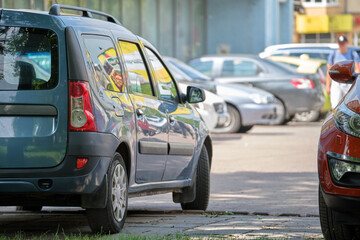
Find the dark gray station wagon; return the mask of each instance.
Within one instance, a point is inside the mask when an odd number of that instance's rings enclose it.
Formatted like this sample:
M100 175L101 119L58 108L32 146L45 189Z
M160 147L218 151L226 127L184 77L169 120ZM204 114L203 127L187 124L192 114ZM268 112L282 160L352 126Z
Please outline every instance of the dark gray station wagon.
M212 145L208 130L197 112L188 104L203 101L205 97L203 90L189 86L185 95L180 92L176 83L158 53L147 41L136 36L125 28L113 17L104 13L87 9L58 5L53 5L49 13L1 9L0 35L0 205L5 206L15 205L24 210L40 211L43 206L80 206L86 209L90 226L93 231L118 232L123 226L126 217L128 197L157 193L172 192L174 202L181 203L182 208L206 210L209 198L209 174L212 156ZM64 8L80 15L65 15L61 13Z

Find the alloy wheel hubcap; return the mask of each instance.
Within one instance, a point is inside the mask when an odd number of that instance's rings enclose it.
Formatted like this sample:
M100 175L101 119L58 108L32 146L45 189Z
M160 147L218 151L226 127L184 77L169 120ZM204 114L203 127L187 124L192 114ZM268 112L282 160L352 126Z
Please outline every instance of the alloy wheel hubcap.
M111 196L113 212L116 221L120 222L123 218L125 213L126 207L127 184L127 180L125 170L120 163L115 168L112 179L112 196Z

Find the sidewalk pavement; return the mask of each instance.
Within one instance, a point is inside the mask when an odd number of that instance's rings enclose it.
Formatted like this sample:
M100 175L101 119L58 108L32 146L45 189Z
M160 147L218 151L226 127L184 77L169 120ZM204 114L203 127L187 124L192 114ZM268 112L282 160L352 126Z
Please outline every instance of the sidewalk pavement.
M272 216L240 215L218 215L226 213L209 213L195 214L184 212L186 213L168 214L130 214L125 225L125 230L120 234L137 234L149 236L157 236L159 237L179 234L192 236L235 239L261 239L265 238L274 239L323 239L320 227L319 219L316 217L294 217Z
M322 236L318 217L274 216L248 215L234 214L231 212L210 212L188 211L171 211L167 212L145 211L130 211L126 220L125 226L123 230L120 234L114 235L109 239L118 239L118 235L125 235L153 237L156 239L165 237L172 238L178 235L183 236L190 236L195 238L238 239L322 239ZM1 211L0 216L0 233L2 237L11 236L21 231L22 235L31 236L45 236L51 237L57 234L69 236L86 235L93 236L88 225L84 210L74 208L70 209L62 208L58 209L54 208L47 208L43 211L38 213L28 212L16 212L7 207L6 211Z

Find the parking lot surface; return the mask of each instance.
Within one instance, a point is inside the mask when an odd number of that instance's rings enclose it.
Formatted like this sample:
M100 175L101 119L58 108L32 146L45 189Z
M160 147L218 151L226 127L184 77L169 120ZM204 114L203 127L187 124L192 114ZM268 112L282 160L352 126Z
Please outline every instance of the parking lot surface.
M318 216L317 195L318 183L316 159L317 153L317 144L320 132L321 123L291 123L285 126L257 126L247 134L213 134L214 155L211 173L211 197L208 211L230 211L244 213L263 213L271 215ZM181 210L180 205L172 203L171 194L130 199L128 209L139 210Z
M285 126L257 126L247 134L213 134L214 154L211 175L211 198L207 213L193 212L182 212L179 204L172 203L171 194L167 194L129 199L129 215L126 221L125 228L121 234L127 234L147 236L168 236L174 234L188 234L198 236L219 236L249 239L265 237L278 239L283 238L295 239L312 238L318 239L322 237L318 216L317 197L318 184L316 163L317 145L321 123L291 123ZM30 234L55 233L60 230L68 234L89 234L90 230L83 210L76 208L72 209L46 208L42 213L14 212L15 208L1 208L0 221L0 228L2 233L13 234L21 230Z

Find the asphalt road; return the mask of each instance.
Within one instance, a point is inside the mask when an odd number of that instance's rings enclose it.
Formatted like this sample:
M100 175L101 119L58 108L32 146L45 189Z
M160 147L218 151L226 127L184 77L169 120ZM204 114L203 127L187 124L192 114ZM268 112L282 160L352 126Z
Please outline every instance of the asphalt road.
M214 157L211 172L211 197L208 211L229 211L241 213L258 213L271 215L318 216L317 197L318 183L316 159L317 155L317 145L320 132L321 123L315 123L290 123L285 126L257 126L245 134L213 134ZM136 210L168 211L181 209L179 205L172 203L171 194L129 199L129 209Z
M318 219L317 194L318 185L316 159L317 151L317 145L321 123L290 123L285 126L256 126L248 134L213 134L214 155L211 173L211 195L209 207L207 213L191 212L182 212L179 204L172 203L171 194L167 194L129 199L129 212L124 229L121 234L168 236L174 234L220 235L224 237L237 237L244 239L261 237L294 239L311 238L317 239L322 237ZM78 235L91 234L84 212L81 208L46 208L41 213L23 212L16 212L14 207L0 208L0 228L1 236L18 236L19 231L28 236L58 236L58 232L70 235Z

